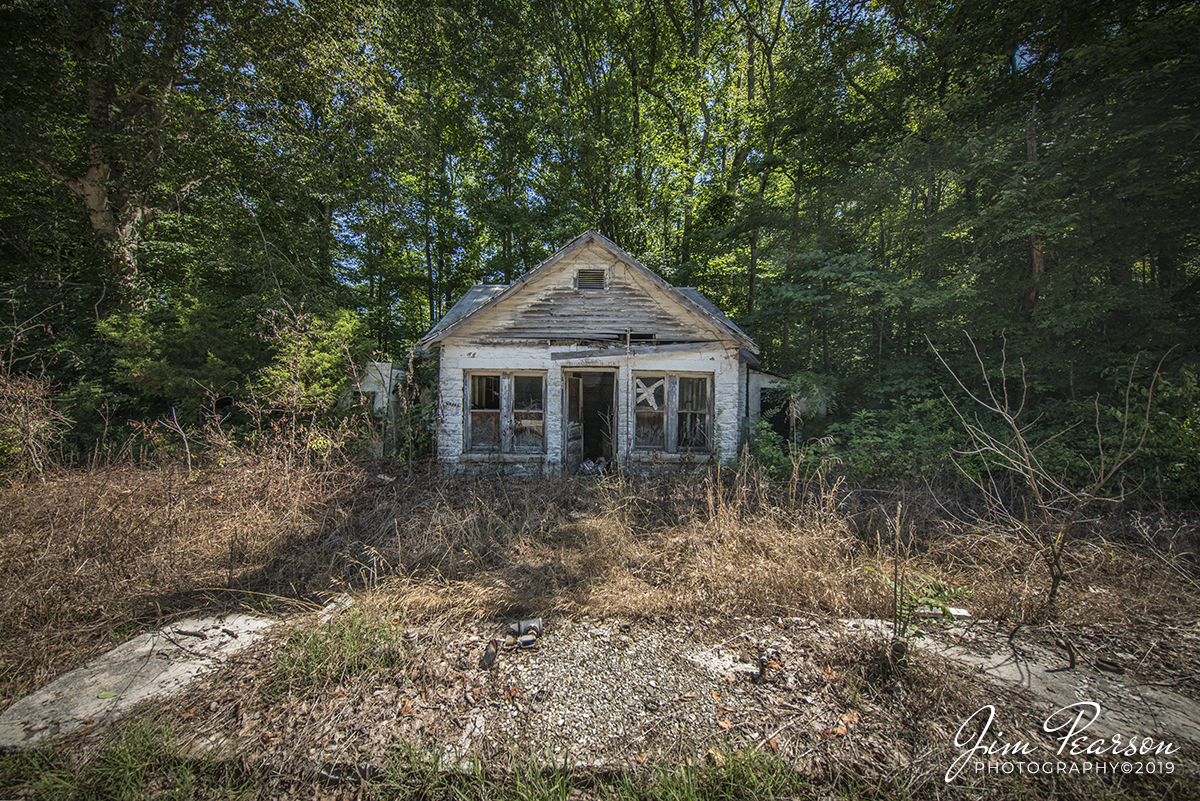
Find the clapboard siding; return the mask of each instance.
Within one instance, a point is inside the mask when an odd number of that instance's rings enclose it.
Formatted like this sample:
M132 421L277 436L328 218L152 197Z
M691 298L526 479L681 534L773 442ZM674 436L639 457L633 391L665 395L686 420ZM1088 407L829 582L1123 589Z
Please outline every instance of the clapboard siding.
M595 243L589 243L561 261L555 269L530 282L521 293L502 300L455 333L460 336L508 340L566 340L575 339L620 340L627 334L653 334L658 341L702 341L723 338L721 331L698 314L667 297L634 269ZM574 288L575 273L581 269L605 269L609 271L608 288L603 290L578 290Z

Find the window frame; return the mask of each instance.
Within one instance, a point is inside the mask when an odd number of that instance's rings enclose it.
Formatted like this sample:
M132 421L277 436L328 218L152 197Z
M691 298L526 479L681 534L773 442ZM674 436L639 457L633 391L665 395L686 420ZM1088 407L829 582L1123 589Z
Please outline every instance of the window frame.
M495 453L502 451L503 439L503 381L500 373L488 371L473 371L464 375L464 448L465 452L482 453ZM495 409L474 405L476 379L496 378L497 405ZM493 443L485 444L475 444L474 439L475 416L477 413L495 417L496 435Z
M700 372L635 370L632 375L631 420L631 436L634 451L645 453L650 452L711 454L716 452L714 437L714 426L715 374ZM707 448L698 448L691 446L680 446L679 438L680 406L679 387L681 379L704 379L706 384L705 408L701 410L685 410L681 413L704 416L704 435L708 444ZM640 385L643 390L650 389L641 379L664 380L665 391L663 409L659 412L646 411L642 413L659 413L663 420L663 445L637 445L638 398Z
M546 430L547 426L546 410L548 399L547 371L528 370L502 371L481 369L477 370L464 370L464 388L463 453L545 454L547 446ZM541 384L540 409L515 409L514 380L519 377L538 378ZM498 379L499 410L477 409L472 405L473 385L476 378L494 378ZM476 412L491 413L495 412L499 427L498 440L493 444L477 444L473 442L473 416ZM517 444L516 430L517 414L531 415L536 412L541 414L541 442L535 446Z
M670 418L675 437L675 452L704 453L712 453L714 449L713 436L713 406L714 402L713 381L712 376L681 374L677 374L676 379L675 407L673 416ZM694 417L703 416L703 437L707 447L684 446L680 445L680 425L685 414ZM683 408L681 385L684 380L704 380L702 409Z
M546 449L546 429L547 387L546 373L534 371L516 371L502 375L502 389L501 393L502 405L502 420L504 414L503 403L505 396L503 389L504 375L507 375L511 386L507 396L510 402L509 414L510 416L508 429L511 437L511 450L506 452L521 453L544 453ZM517 433L516 426L518 414L531 415L535 413L540 414L541 428L541 439L540 444L533 446L521 445L517 444ZM536 409L516 409L516 382L518 378L538 378L540 382L540 406Z
M671 375L665 372L640 371L633 374L632 430L634 449L641 451L668 451L669 443L669 404ZM661 420L659 437L661 443L642 444L638 442L640 420L645 417L655 417ZM640 405L645 397L649 399L649 407ZM662 398L660 409L658 398L660 388Z

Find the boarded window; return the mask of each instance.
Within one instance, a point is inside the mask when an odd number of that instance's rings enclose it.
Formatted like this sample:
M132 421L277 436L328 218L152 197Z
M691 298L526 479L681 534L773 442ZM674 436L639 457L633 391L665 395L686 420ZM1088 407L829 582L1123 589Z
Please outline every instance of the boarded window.
M470 445L472 450L498 450L500 445L501 417L500 375L470 375L470 409L469 413Z
M576 289L583 290L604 290L606 287L606 270L602 269L580 269L576 275Z
M710 446L709 382L706 377L679 377L678 394L678 413L677 445L679 450L694 450L709 451Z
M542 451L544 442L544 380L542 375L515 375L513 379L513 446L515 451Z
M666 376L637 376L635 380L636 399L635 404L635 448L664 448L666 444L665 439L666 399Z

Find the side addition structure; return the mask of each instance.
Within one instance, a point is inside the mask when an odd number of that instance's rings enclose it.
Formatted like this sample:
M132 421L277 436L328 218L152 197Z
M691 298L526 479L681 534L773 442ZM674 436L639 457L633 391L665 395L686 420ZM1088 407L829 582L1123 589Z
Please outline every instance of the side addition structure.
M735 458L742 440L751 387L758 346L696 289L672 287L606 237L588 230L511 285L478 285L471 288L421 342L422 348L440 347L438 457L447 470L556 474L577 472L585 463L616 463L626 467L701 464Z

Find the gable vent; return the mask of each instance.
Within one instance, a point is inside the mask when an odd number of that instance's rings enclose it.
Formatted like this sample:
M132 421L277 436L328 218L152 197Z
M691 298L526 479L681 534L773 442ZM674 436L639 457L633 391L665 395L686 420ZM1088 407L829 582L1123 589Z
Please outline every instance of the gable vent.
M606 287L606 270L602 269L580 269L576 275L576 289L581 290L604 290Z

